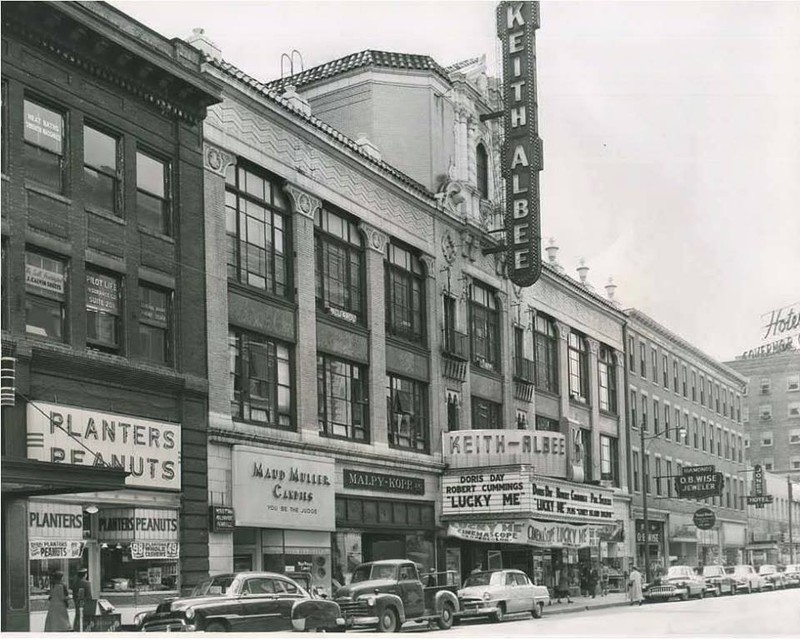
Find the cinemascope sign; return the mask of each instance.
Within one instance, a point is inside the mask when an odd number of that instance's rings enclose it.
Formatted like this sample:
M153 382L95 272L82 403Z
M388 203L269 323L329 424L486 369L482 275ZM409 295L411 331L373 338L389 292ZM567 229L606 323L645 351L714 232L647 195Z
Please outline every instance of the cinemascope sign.
M491 543L509 543L548 547L568 547L572 548L597 547L607 527L591 525L580 526L567 523L545 522L531 519L527 520L490 522L453 522L448 525L448 536L464 540Z
M518 286L530 286L539 279L541 272L541 241L539 203L539 172L542 167L541 141L538 137L535 68L535 31L539 24L539 2L500 2L497 11L497 34L502 43L504 118L505 141L502 166L506 195L506 208L504 221L506 256L506 263L509 279Z

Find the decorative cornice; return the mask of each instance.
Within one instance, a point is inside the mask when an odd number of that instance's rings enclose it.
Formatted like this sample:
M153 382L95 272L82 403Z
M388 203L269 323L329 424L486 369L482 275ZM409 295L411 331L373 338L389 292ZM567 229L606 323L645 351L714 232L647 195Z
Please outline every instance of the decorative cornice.
M556 329L561 340L567 341L571 330L570 327L562 322L556 321L555 324Z
M236 161L233 155L207 143L204 143L204 168L215 174L225 177L227 172L228 167Z
M388 242L388 235L377 228L363 221L359 222L359 229L364 235L367 241L367 247L384 255L387 242Z
M586 341L589 347L590 352L595 358L598 354L599 348L599 341L595 339L590 337L585 337Z
M317 211L321 208L322 204L321 200L305 191L292 184L287 182L284 189L291 199L292 210L295 214L302 215L313 220Z

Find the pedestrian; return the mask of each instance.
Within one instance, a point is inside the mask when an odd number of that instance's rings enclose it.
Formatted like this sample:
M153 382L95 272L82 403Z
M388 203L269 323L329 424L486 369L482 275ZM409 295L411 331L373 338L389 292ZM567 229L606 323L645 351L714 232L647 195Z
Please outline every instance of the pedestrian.
M482 564L481 562L478 562L473 569L470 574L473 575L479 573L483 571Z
M567 597L567 603L574 603L570 598L569 585L569 577L567 567L563 564L558 575L558 580L556 590L557 603L561 603L561 597Z
M642 588L642 578L635 564L631 569L627 584L630 601L630 605L638 604L640 607L643 599Z
M589 573L588 578L588 588L593 600L596 596L599 580L599 574L596 565L593 565Z
M48 609L45 621L44 632L69 632L71 628L68 611L69 599L69 593L67 587L62 581L64 576L62 571L55 571L51 576L51 588L50 586Z
M605 597L608 593L609 583L609 568L604 562L601 566L600 576L601 582L601 595Z
M77 576L73 584L72 590L75 607L75 616L73 626L73 630L80 633L86 627L88 618L94 614L94 603L92 593L91 585L88 579L88 569L82 568L77 571Z

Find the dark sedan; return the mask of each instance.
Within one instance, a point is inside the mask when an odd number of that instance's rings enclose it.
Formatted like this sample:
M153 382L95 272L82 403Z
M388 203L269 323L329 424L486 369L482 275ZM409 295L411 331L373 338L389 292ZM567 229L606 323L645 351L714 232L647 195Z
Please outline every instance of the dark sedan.
M190 597L169 600L159 605L155 612L149 615L142 625L142 631L170 632L183 631L228 632L300 631L335 631L343 629L344 622L337 604L333 601L314 598L295 581L281 574L265 572L241 572L233 574L218 575L199 584Z

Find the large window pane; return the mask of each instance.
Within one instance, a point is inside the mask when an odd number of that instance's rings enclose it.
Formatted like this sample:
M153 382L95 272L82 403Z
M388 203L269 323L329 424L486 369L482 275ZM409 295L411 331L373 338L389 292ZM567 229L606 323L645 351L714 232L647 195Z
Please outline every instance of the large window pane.
M119 333L120 303L120 280L114 276L93 271L86 270L86 306L87 328L87 342L91 347L112 352L118 352L121 346Z
M59 193L63 192L63 167L65 128L65 118L61 113L26 99L24 103L24 137L25 145L24 152L25 174L27 178Z
M369 441L366 371L362 366L325 355L319 355L317 359L318 387L318 421L321 434L331 437L339 437L364 442Z
M169 308L170 292L149 286L143 285L140 288L140 322L139 327L141 355L146 360L160 364L170 363L170 325Z
M171 207L168 186L168 165L164 162L151 157L141 152L137 152L137 211L139 224L154 231L167 235L171 235Z
M117 139L87 125L84 129L84 200L86 204L114 212L118 210L117 162L118 146Z
M428 445L427 390L426 385L420 382L391 375L387 375L387 412L389 439L390 445L402 448L407 448L420 451L427 451Z
M60 340L64 340L64 327L66 296L66 270L64 261L29 251L25 255L25 290L26 332L32 335Z
M315 244L316 254L315 271L317 303L320 308L337 318L353 322L363 322L362 302L363 252L361 238L354 223L330 211L323 209L316 215L316 239Z

